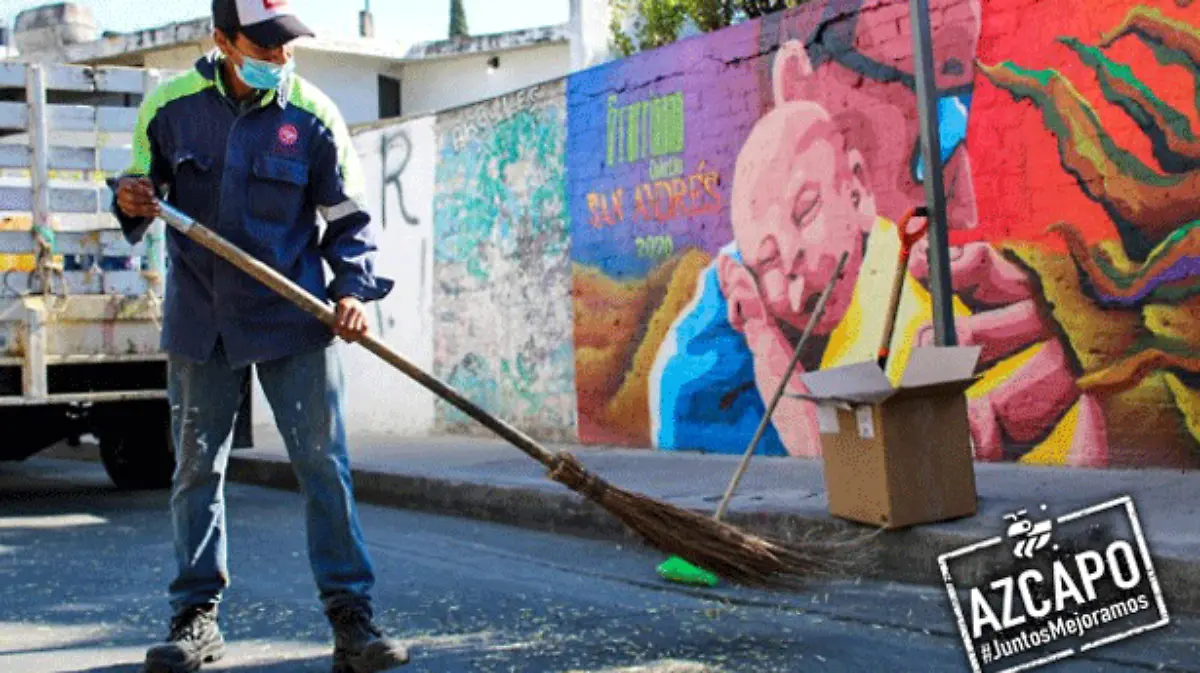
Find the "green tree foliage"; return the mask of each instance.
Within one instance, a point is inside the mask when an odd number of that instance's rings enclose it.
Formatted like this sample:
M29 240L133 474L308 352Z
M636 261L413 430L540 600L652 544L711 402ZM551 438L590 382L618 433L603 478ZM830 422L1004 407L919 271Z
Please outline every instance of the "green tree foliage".
M735 3L744 14L748 18L752 19L773 12L797 6L808 0L742 0Z
M614 46L624 57L638 51L653 49L675 41L688 18L688 7L698 1L708 2L716 0L613 0L610 30ZM628 26L629 32L625 30L630 19L632 24Z
M657 48L676 41L681 31L689 22L702 32L715 31L745 19L803 4L806 0L612 0L611 7L610 36L614 49L624 57L639 51Z
M462 0L451 0L450 12L449 37L452 38L469 36L466 16Z

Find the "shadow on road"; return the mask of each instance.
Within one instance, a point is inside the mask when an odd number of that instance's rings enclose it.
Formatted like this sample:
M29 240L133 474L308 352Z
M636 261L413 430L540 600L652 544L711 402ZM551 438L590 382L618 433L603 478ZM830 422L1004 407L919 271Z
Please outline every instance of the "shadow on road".
M84 506L94 509L113 510L129 512L165 512L169 503L170 489L135 491L123 491L116 488L98 465L88 461L62 458L44 458L40 456L25 462L12 462L0 461L0 504L5 507L7 513L18 513L22 511L44 511L66 508L75 509Z
M239 672L254 673L313 673L318 671L327 672L331 666L331 659L328 655L303 658L282 660L275 663L267 663L263 662L238 665L223 666L219 663L206 665L203 670L207 673L235 673ZM142 673L142 662L112 665L90 668L74 669L63 673ZM404 671L401 667L396 671Z

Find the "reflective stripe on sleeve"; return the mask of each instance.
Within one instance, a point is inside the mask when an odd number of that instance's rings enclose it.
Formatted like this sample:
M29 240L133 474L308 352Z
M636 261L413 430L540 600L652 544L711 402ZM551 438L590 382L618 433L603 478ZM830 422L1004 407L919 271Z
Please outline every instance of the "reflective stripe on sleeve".
M333 222L356 213L363 210L357 202L353 199L348 199L332 207L320 207L319 211L326 222Z

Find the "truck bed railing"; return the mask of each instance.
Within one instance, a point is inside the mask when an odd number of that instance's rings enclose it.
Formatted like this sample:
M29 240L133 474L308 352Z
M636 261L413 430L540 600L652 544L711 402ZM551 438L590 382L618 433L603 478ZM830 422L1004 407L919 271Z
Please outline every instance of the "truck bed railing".
M132 364L161 362L159 317L166 263L163 247L164 223L156 222L139 245L129 246L110 212L113 196L104 180L122 172L131 164L132 134L142 96L172 73L138 68L51 65L0 61L0 406L156 398L165 396L165 383L158 374L133 374Z

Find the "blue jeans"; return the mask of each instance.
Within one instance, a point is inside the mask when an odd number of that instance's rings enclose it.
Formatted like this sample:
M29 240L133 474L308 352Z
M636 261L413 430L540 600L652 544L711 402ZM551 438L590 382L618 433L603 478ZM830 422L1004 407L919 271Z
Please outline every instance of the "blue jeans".
M337 351L332 347L255 365L264 392L270 404L306 503L308 555L321 600L327 609L351 602L369 602L375 576L358 520L352 487L343 420L343 376ZM219 344L213 358L203 364L172 356L168 360L168 386L176 460L170 504L179 574L169 587L170 603L175 610L203 603L218 603L229 583L224 495L225 475L231 449L235 417L243 398L249 368L230 368Z

